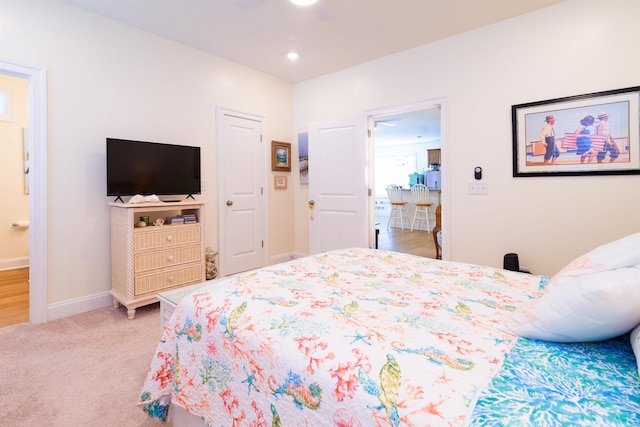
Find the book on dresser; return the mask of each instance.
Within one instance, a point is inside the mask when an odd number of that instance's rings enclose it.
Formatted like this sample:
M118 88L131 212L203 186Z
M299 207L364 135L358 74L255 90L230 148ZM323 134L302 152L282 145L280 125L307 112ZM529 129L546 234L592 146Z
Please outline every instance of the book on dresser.
M180 215L177 215L172 217L168 217L165 219L165 223L169 225L177 225L184 224L185 220L184 216Z
M179 203L154 203L134 204L113 202L109 203L111 211L111 275L113 303L115 307L126 306L128 318L133 319L137 307L157 302L157 293L206 281L204 248L205 202L184 201ZM134 226L140 216L148 216L152 225L144 227ZM157 219L164 219L164 225L154 225Z

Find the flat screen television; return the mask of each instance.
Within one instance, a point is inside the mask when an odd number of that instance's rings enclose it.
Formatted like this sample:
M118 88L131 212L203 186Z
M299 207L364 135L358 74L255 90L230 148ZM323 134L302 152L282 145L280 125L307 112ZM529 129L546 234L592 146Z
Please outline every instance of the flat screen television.
M138 194L143 195L192 195L201 193L201 176L200 147L187 146L109 138L106 138L107 189L107 196L129 196Z

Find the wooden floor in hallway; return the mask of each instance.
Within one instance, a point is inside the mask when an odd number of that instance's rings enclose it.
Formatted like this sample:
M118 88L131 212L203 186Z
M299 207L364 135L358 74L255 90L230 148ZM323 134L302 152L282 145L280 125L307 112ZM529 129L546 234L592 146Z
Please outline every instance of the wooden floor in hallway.
M0 327L29 321L29 267L0 271Z
M430 258L436 258L436 254L435 245L432 233L422 230L416 230L412 231L408 228L403 229L392 227L388 229L381 224L378 239L378 248L388 250L410 254Z

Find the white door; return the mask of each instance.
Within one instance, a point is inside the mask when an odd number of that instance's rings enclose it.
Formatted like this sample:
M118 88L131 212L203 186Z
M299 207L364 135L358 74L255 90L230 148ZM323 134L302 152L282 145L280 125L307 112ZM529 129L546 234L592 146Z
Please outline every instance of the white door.
M219 220L220 252L219 257L220 263L219 270L221 275L229 275L263 266L265 249L263 236L264 224L263 166L264 160L262 141L263 119L256 117L221 109L218 115L219 131L218 156Z
M310 253L314 254L331 250L352 247L369 247L367 169L367 151L366 124L364 118L360 120L333 122L311 123L309 131L309 185Z

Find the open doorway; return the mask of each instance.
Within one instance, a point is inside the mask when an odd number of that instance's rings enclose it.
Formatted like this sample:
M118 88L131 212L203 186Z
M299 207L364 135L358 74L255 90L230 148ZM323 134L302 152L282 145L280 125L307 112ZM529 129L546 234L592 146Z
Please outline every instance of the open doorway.
M436 258L435 241L431 232L435 224L435 210L442 200L442 160L441 152L443 147L442 118L442 106L440 102L427 102L398 108L378 111L369 115L369 122L371 130L371 155L373 191L373 214L376 238L378 248L432 258ZM418 183L427 186L429 204L426 218L418 212L411 193L411 188ZM406 203L400 213L401 217L397 218L385 189L391 184L401 186L402 201Z
M47 178L46 97L46 70L0 61L0 74L26 79L28 83L28 130L26 136L29 159L29 172L26 184L29 188L28 203L29 239L28 247L29 285L29 322L34 323L41 323L47 321L47 187L46 182Z
M0 150L0 195L4 203L0 213L0 223L10 225L0 228L0 327L29 321L29 233L28 130L28 80L21 77L0 74Z

